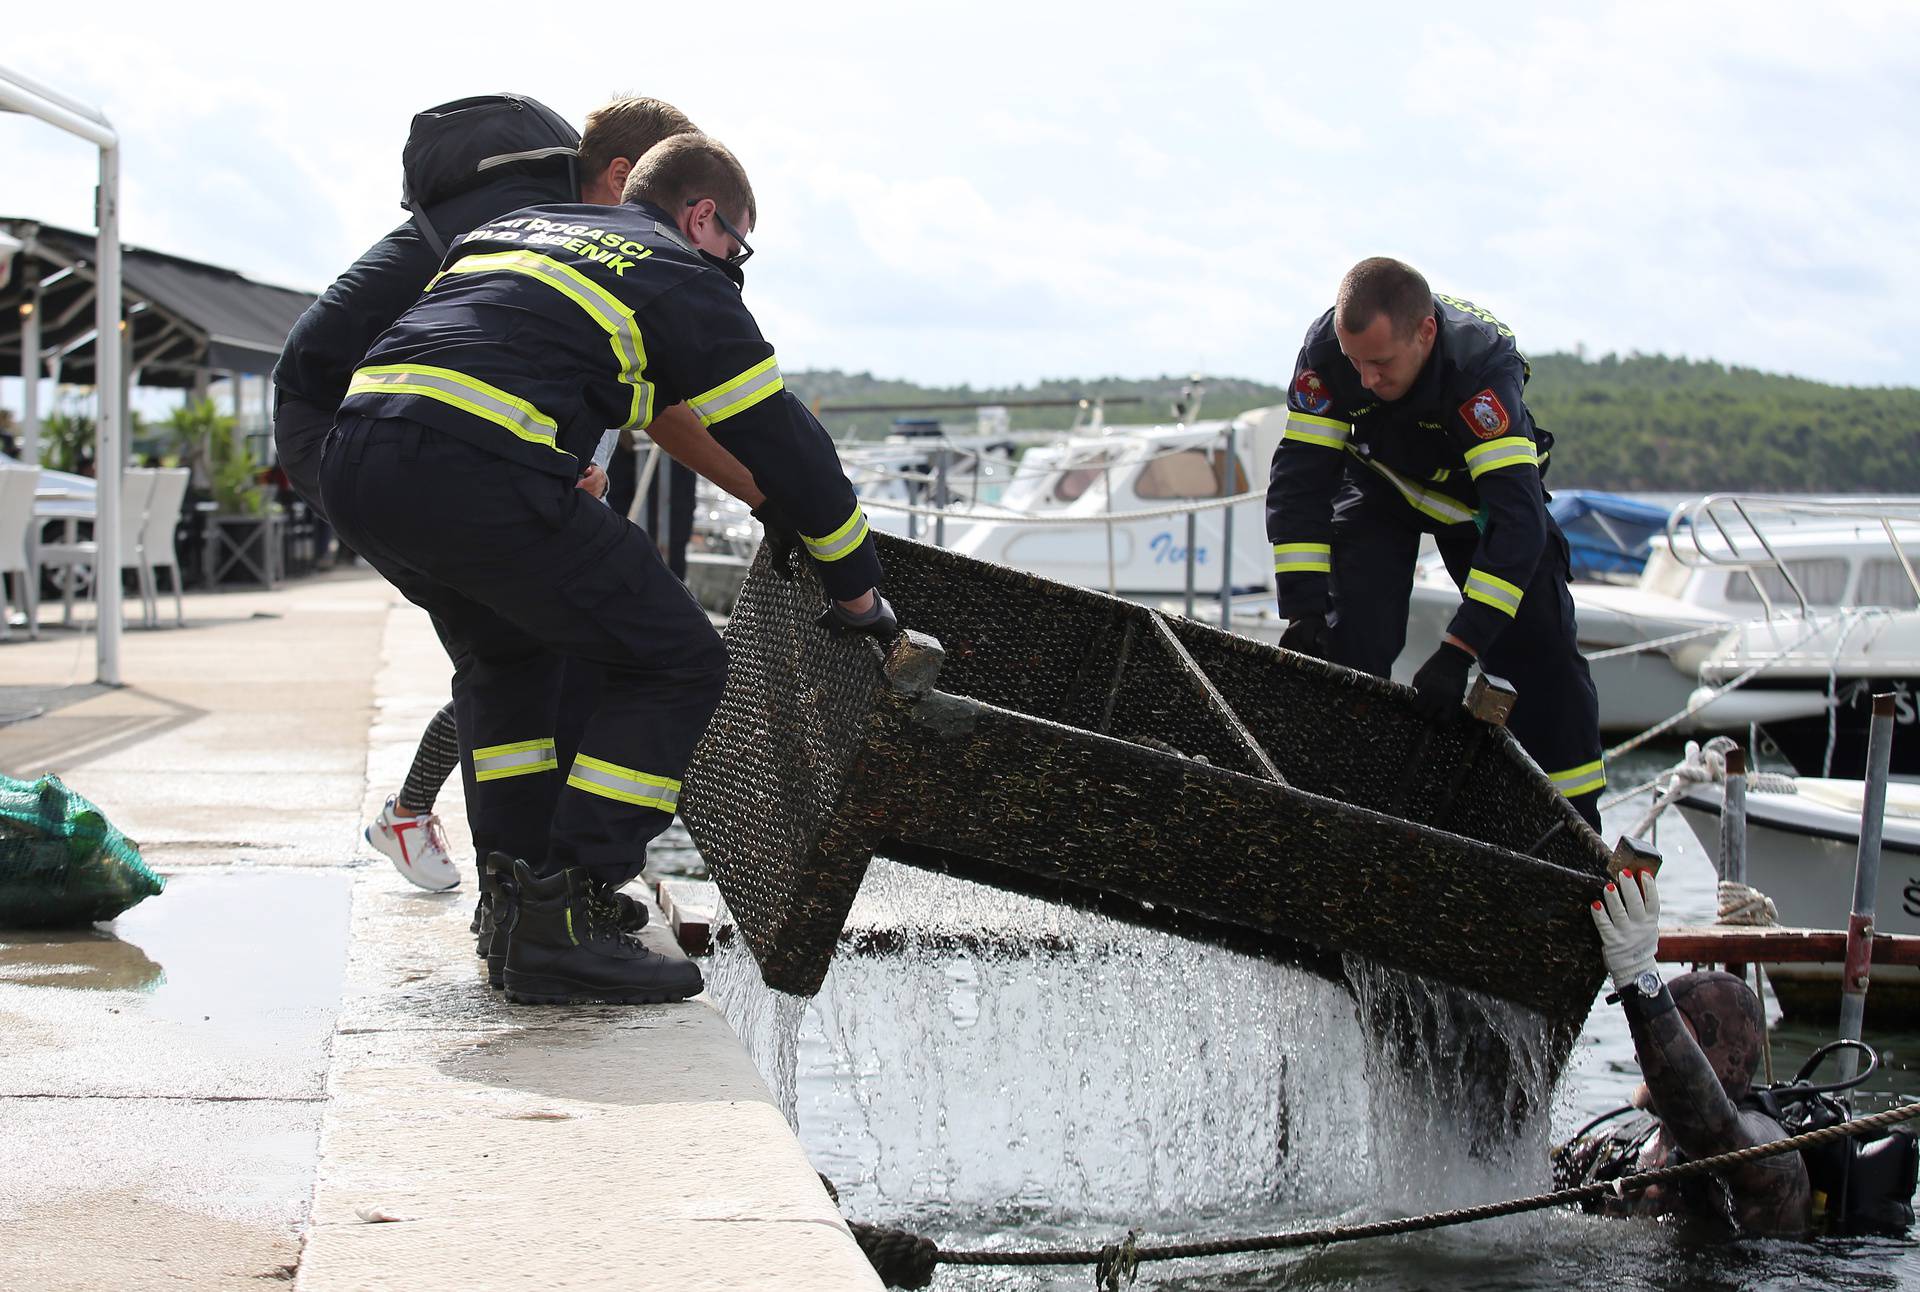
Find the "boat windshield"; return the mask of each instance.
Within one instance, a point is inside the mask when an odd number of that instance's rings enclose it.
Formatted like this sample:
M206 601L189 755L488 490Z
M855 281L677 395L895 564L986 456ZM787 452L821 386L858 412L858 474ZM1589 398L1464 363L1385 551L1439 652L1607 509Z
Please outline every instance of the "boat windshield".
M1058 502L1073 502L1085 494L1104 475L1104 469L1111 461L1111 451L1106 448L1097 448L1074 455L1063 467L1054 484L1053 495Z
M1235 459L1230 489L1223 478L1226 457L1224 450L1193 447L1160 456L1149 462L1141 472L1135 486L1138 496L1147 499L1203 498L1245 491L1247 486L1244 468Z

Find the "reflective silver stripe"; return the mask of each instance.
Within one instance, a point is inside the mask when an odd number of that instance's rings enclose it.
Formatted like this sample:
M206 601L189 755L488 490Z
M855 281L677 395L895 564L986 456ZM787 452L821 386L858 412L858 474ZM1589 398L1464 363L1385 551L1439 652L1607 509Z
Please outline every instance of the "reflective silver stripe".
M1606 782L1603 760L1595 760L1589 763L1570 769L1549 774L1550 782L1564 795L1569 798L1604 789Z
M476 164L476 171L481 171L513 162L527 160L539 160L559 156L578 156L578 149L570 146L553 146L543 148L493 156L482 160Z
M672 813L676 810L681 783L675 779L636 771L582 754L577 755L567 781L568 786L618 801Z
M688 401L693 412L706 424L710 426L743 411L785 387L775 356L771 356L728 381Z
M1282 438L1334 449L1343 448L1351 434L1351 424L1333 419L1290 410L1287 417Z
M632 411L621 429L642 427L651 417L653 387L645 380L646 352L633 311L615 296L574 267L540 253L520 250L466 256L453 264L444 273L514 272L532 277L561 292L588 313L608 335L618 367L617 380L633 388Z
M818 561L829 562L840 559L859 547L869 533L869 527L862 511L857 505L847 521L831 534L818 539L802 534L802 539L812 556Z
M1512 616L1517 614L1524 592L1510 582L1477 570L1470 570L1462 591L1468 597L1493 606Z
M496 423L522 439L556 449L556 423L531 404L489 384L449 369L422 365L380 365L355 371L346 394L399 394L430 398Z
M1364 461L1398 490L1408 504L1425 514L1448 524L1472 522L1475 513L1445 494L1421 488L1373 459L1367 457Z
M1523 437L1508 437L1475 447L1464 455L1471 477L1476 480L1486 472L1504 467L1523 465L1537 465L1538 459L1533 444Z
M1330 573L1330 543L1297 542L1293 543L1276 543L1272 545L1275 573Z
M476 781L489 781L557 769L556 744L551 738L475 749L471 756Z

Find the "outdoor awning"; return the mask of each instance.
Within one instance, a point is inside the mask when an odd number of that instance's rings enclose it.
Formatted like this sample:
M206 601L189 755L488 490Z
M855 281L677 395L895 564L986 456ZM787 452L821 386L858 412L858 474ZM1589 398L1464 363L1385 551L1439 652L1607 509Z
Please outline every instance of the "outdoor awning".
M270 374L294 321L316 299L312 294L255 282L232 270L132 246L123 248L122 275L133 344L130 366L141 386L192 387L201 370ZM21 306L35 277L45 285L40 308L42 349L63 383L90 384L93 378L95 244L93 236L21 218L0 217L0 228L24 244L6 286L0 290L0 373L11 375L21 372Z

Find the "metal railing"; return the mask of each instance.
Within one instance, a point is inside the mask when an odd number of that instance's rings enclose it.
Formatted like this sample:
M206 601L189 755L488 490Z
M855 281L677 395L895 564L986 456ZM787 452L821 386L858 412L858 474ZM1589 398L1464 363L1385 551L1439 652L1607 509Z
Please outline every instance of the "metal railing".
M1083 463L1078 469L1098 470L1102 477L1100 512L1029 511L978 499L980 452L946 444L928 436L925 452L932 466L927 471L849 463L849 475L858 485L905 484L910 493L918 489L929 494L929 504L861 496L864 510L905 514L909 519L909 537L918 537L920 519L932 518L934 544L945 547L947 521L1042 527L1103 528L1107 555L1107 592L1118 595L1113 533L1115 524L1180 516L1186 517L1185 614L1194 619L1198 601L1197 518L1202 512L1222 512L1222 572L1218 600L1221 627L1231 627L1233 584L1233 525L1238 505L1266 498L1264 488L1230 494L1238 462L1239 426L1230 421L1218 436L1140 452L1109 455L1100 461ZM1115 510L1111 475L1119 467L1137 470L1157 460L1197 449L1217 454L1219 494L1158 507ZM952 464L972 460L975 464L967 506L955 507ZM1070 460L1043 468L1053 475L1077 469ZM1019 463L1007 463L1009 477L1021 473Z
M1741 571L1746 575L1770 618L1779 614L1759 572L1775 571L1798 602L1798 618L1812 613L1804 587L1775 546L1778 534L1770 537L1761 519L1792 526L1796 519L1866 522L1880 526L1915 596L1920 603L1920 580L1894 526L1909 525L1908 542L1920 542L1920 503L1806 498L1716 492L1677 507L1669 517L1665 531L1669 549L1680 564L1694 569L1716 567ZM1706 534L1717 534L1724 547L1702 540Z

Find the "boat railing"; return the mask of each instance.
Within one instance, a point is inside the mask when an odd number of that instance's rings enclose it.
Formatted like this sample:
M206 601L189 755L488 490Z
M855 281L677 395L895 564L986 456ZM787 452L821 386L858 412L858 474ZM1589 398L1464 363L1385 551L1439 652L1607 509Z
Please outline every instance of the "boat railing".
M968 450L929 436L924 447L932 468L889 468L876 464L849 463L851 480L861 489L863 509L907 515L910 537L918 537L922 521L931 521L931 537L936 546L946 546L946 524L986 522L1022 526L1103 527L1105 534L1109 593L1117 591L1114 528L1115 524L1184 516L1186 520L1186 614L1193 617L1198 597L1196 547L1197 517L1204 512L1222 511L1222 583L1219 595L1222 626L1230 624L1233 587L1233 520L1236 507L1266 497L1264 487L1232 494L1241 428L1229 421L1217 435L1141 451L1138 445L1077 464L1073 458L1050 462L1042 469L1052 475L1083 468L1101 474L1100 510L1064 509L1055 504L1039 509L1014 507L978 498L978 468L974 472L974 488L964 507L954 505L960 496L948 486L955 462L966 463ZM1215 471L1222 492L1211 496L1198 496L1156 507L1115 508L1112 476L1115 468L1135 469L1197 448L1221 454L1221 469ZM921 493L925 501L905 501L871 496L862 485L903 482L910 498ZM1010 465L1009 479L1019 473L1018 463ZM1125 446L1124 438L1113 436L1115 447Z
M1779 527L1810 521L1868 522L1881 528L1916 598L1920 602L1920 580L1895 525L1920 527L1920 502L1868 499L1842 499L1714 492L1676 507L1666 523L1667 546L1677 561L1691 568L1717 567L1744 572L1770 618L1780 615L1760 573L1774 570L1798 603L1798 618L1811 614L1809 599L1797 576L1775 547ZM1908 542L1920 537L1920 529L1908 529ZM1770 538L1767 527L1777 530Z

